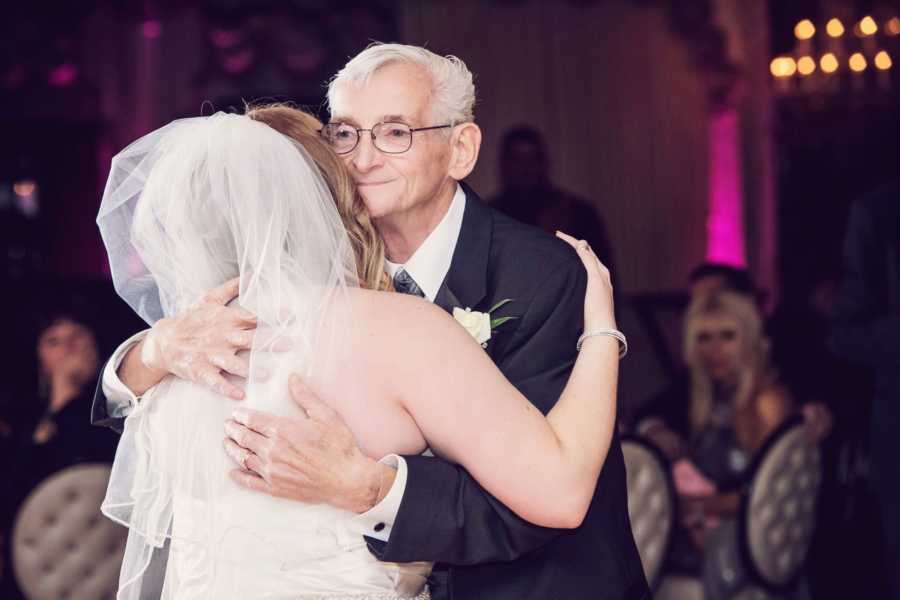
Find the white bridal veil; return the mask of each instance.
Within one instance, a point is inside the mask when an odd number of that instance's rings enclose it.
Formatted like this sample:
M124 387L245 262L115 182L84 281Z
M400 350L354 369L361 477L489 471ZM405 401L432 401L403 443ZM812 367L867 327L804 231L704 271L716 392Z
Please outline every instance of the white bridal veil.
M329 318L329 307L358 282L352 248L327 185L314 162L298 143L246 116L219 113L210 117L178 120L134 142L114 158L97 220L108 252L116 290L148 324L192 306L209 289L239 275L240 305L259 316L245 403L250 407L287 415L294 409L287 393L287 369L314 377L347 322L338 324ZM240 489L229 480L227 473L233 466L223 451L223 424L236 404L190 383L168 378L136 406L126 421L102 511L130 529L120 583L119 598L139 598L152 575L162 582L158 566L147 569L155 552L168 542L172 547L162 597L193 597L187 589L205 590L201 597L232 597L247 584L223 566L240 560L249 549L275 572L286 570L284 545L297 543L303 527L312 534L328 509L309 506L307 518L294 520L281 538L277 532L261 540L259 524L275 518L284 501ZM270 352L286 338L290 340L288 355ZM256 582L254 598L269 595L264 584Z

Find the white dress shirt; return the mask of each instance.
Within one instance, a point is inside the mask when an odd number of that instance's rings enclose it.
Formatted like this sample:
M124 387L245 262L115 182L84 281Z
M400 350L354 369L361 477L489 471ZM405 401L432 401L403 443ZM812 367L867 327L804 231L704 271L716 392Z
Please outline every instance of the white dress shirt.
M389 260L385 260L387 273L393 278L400 269L405 270L418 285L429 301L433 302L449 271L454 251L461 231L466 199L462 187L458 185L449 209L440 222L415 251L405 264L394 263Z
M466 201L465 192L458 184L456 191L446 214L404 265L386 260L385 269L392 278L402 268L410 275L424 293L427 300L433 302L449 270L461 230ZM393 485L381 502L368 511L352 518L351 525L362 534L387 542L405 491L407 475L407 468L404 459L397 455L389 455L378 461L396 468L397 472ZM108 414L112 417L125 417L141 400L118 378L117 371L126 353L147 334L147 329L134 335L118 347L104 369L102 376L102 387L107 400Z

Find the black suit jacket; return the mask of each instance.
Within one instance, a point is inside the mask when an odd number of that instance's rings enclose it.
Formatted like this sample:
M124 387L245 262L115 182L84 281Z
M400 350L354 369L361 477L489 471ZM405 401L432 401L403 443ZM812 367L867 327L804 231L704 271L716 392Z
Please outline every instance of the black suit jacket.
M883 446L886 460L893 464L895 473L900 475L896 454L900 447L900 377L900 181L883 188L854 204L851 209L844 249L844 276L842 288L836 304L836 314L832 330L832 345L834 350L846 358L874 369L876 377L876 389L872 424L873 452ZM900 496L900 477L891 484Z
M522 520L487 492L461 467L436 457L409 456L406 490L387 545L370 539L370 548L383 560L400 562L426 560L437 562L432 591L434 598L510 600L539 599L649 599L649 592L631 532L627 509L625 468L618 437L614 437L589 510L582 526L575 530L544 529ZM465 185L467 199L462 228L449 272L435 302L450 312L454 306L485 311L503 299L513 299L493 316L516 316L497 328L485 349L507 378L545 414L553 407L566 383L576 357L575 345L583 326L583 309L586 278L583 266L574 251L564 243L536 229L517 222L487 206Z
M885 187L854 204L850 210L844 249L844 276L842 288L835 307L835 317L832 329L832 346L836 352L853 361L874 369L876 377L875 432L885 429L885 434L895 437L897 432L893 425L900 422L900 182Z
M836 307L836 314L832 332L832 347L846 358L872 368L875 373L876 390L872 410L870 447L873 478L881 507L881 531L884 537L886 573L890 573L894 590L893 598L900 597L900 478L900 462L897 458L900 451L900 310L900 181L884 188L854 204L851 209L844 249L844 281Z

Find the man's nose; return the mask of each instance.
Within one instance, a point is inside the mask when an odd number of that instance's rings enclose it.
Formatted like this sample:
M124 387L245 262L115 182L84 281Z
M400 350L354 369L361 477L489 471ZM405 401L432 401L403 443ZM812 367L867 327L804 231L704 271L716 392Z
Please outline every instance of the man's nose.
M374 145L374 139L371 131L361 131L358 145L354 152L351 160L355 168L362 173L367 172L379 166L383 163L384 156Z

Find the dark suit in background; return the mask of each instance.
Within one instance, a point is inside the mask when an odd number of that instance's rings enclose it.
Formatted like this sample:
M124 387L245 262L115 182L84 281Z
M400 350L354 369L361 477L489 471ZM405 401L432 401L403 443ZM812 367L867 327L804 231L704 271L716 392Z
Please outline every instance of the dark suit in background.
M866 365L874 370L876 378L871 427L871 451L875 482L879 497L886 548L887 570L892 580L894 598L900 599L900 182L896 182L857 202L851 209L844 251L844 282L837 304L831 340L835 351L850 360Z
M506 131L501 142L499 159L501 191L488 201L493 207L521 222L538 227L551 234L558 230L563 231L578 239L586 240L600 259L609 270L615 283L615 273L612 248L603 217L588 200L580 198L562 189L550 179L550 158L543 135L536 129L528 125L520 125Z
M409 456L406 492L387 544L370 540L370 547L383 560L402 562L420 560L436 561L433 598L459 600L642 599L650 596L628 520L625 466L618 437L614 437L590 507L582 526L575 530L546 529L525 522L489 494L460 466L437 458ZM466 186L467 201L462 228L448 275L435 301L448 311L455 306L482 311L507 298L513 299L494 316L516 316L497 328L486 350L507 378L546 415L563 390L577 355L575 346L583 326L583 312L586 275L582 264L572 249L551 236L517 222L488 207Z

